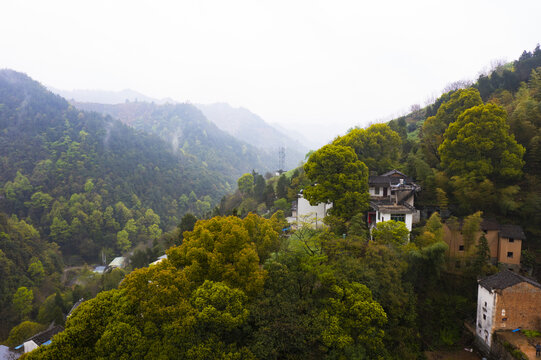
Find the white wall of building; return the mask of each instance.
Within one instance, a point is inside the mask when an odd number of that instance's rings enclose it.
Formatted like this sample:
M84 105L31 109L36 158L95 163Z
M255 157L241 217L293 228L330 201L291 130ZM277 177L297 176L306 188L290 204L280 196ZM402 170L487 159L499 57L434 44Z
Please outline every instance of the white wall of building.
M490 292L482 286L478 286L477 316L476 327L476 333L479 338L490 348L492 340L492 332L493 324L494 312L496 305L496 299L495 294Z
M372 197L379 197L377 196L383 197L385 187L381 186L379 186L379 192L377 195L375 191L375 186L370 186L369 189L369 195ZM390 193L390 188L386 187L387 189L387 197Z
M297 222L306 222L312 224L317 227L323 226L323 218L326 216L329 209L332 208L332 204L319 203L318 205L314 206L310 205L309 201L304 198L300 196L297 203Z
M385 213L377 211L376 210L376 215L375 220L376 218L376 224L383 221L387 221L391 220L391 214L389 213ZM411 232L412 228L413 218L412 214L405 214L405 224L408 230Z

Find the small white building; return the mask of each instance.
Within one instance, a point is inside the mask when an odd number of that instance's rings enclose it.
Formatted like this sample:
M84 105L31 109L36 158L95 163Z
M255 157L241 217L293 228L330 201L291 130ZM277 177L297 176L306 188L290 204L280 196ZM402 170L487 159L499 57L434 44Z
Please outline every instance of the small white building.
M287 218L287 220L293 227L306 225L317 228L324 226L323 219L327 216L328 210L332 208L332 203L320 203L316 205L310 205L309 201L303 197L302 192L293 204L292 209L292 216Z

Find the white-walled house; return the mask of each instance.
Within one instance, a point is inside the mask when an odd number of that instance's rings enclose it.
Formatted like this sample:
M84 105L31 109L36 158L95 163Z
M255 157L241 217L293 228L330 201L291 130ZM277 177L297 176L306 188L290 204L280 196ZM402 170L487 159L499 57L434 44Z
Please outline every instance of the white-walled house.
M369 227L373 227L379 222L392 220L404 222L410 232L413 224L419 221L419 211L414 208L414 197L416 192L420 191L420 187L404 174L397 170L393 170L378 176L374 175L369 177L370 209L367 220Z
M292 216L287 218L288 222L294 226L292 227L307 225L317 228L324 226L323 219L327 214L328 210L332 208L332 203L320 203L316 205L310 205L309 201L303 197L302 193L300 193L297 198L297 199L292 205Z
M413 224L419 221L419 211L414 208L414 196L421 188L404 174L397 170L392 170L381 175L369 177L370 210L367 217L368 227L373 227L379 222L392 220L404 222L410 232ZM332 203L320 203L316 205L310 205L309 201L304 198L301 191L297 199L292 205L292 216L286 219L291 224L293 228L303 223L320 228L323 224L323 219L332 207Z

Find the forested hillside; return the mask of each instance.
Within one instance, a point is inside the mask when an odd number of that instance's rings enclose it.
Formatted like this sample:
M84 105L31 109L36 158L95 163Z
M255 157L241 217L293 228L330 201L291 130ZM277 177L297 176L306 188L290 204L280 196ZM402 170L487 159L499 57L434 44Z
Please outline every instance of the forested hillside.
M1 70L0 75L0 265L2 272L0 279L0 319L2 324L0 334L4 334L16 320L30 316L36 318L40 303L58 288L64 260L70 265L79 265L85 262L95 263L105 255L108 259L125 253L138 244L156 241L164 231L177 227L184 212L190 212L200 215L207 214L222 195L230 190L227 176L210 169L193 156L185 155L180 151L174 152L170 145L157 136L135 130L110 117L78 110L23 74L8 70ZM18 309L12 297L20 287L28 288L33 294L29 310Z
M497 219L501 224L522 224L528 237L523 243L522 270L539 277L541 190L541 52L538 47L533 53L525 52L520 59L495 71L471 86L454 87L425 109L415 108L413 113L389 123L353 129L310 154L304 166L271 179L253 171L238 177L236 191L223 199L213 211L214 218L199 220L188 214L180 221L180 233L162 262L132 271L117 287L83 303L66 322L66 330L55 336L52 343L27 355L26 359L58 359L149 358L172 359L424 359L424 351L438 349L463 349L472 345L472 336L464 330L464 322L475 318L478 279L507 266L491 263L487 242L480 226L482 219ZM369 230L366 211L371 207L368 182L370 171L380 174L398 168L420 183L422 191L415 196L415 206L425 215L410 233L404 220L380 221ZM21 269L27 268L24 281L37 288L42 275L54 270L59 255L55 245L42 242L31 226L15 218L1 220L11 239L24 237L27 248L44 248L45 256L24 260ZM309 217L290 224L284 218L300 191L310 203L334 203L323 220L326 226L314 226ZM444 226L463 233L467 261L459 268L449 266L449 248L444 239ZM28 318L29 288L19 287L11 299L19 321ZM14 172L15 179L4 185L4 196L23 191L33 182ZM152 235L158 218L147 209L142 219L134 221ZM98 185L98 179L83 183L89 197ZM34 219L22 201L21 214L30 221ZM47 196L35 196L37 210ZM15 260L6 259L0 264L6 268ZM58 299L49 297L52 310ZM483 81L491 84L486 94ZM102 222L103 229L115 223ZM50 238L63 233L51 231ZM116 205L109 211L117 215ZM59 230L63 220L57 220Z
M95 111L109 115L138 130L158 135L165 141L169 143L172 152L179 152L187 157L191 157L201 162L210 170L218 172L232 184L241 174L253 169L263 172L275 170L277 163L277 152L272 154L261 151L255 147L239 140L221 130L204 116L201 111L191 104L174 104L156 105L152 103L138 102L129 102L115 105L88 103L72 103L78 109Z
M539 190L541 182L541 96L541 51L539 46L532 52L525 51L518 60L495 69L492 73L480 76L478 80L469 87L462 83L457 83L455 89L443 94L432 105L390 122L389 126L399 134L402 139L401 168L419 181L424 186L419 201L423 206L449 209L457 216L467 215L479 210L483 211L486 217L496 218L504 223L514 223L522 225L527 232L529 245L537 247L541 246L541 194Z

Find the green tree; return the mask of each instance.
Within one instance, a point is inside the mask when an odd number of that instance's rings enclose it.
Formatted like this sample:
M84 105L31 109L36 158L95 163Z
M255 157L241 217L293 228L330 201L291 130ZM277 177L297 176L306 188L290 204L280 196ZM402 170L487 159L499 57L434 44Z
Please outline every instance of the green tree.
M259 258L261 263L263 263L270 257L271 253L277 251L280 246L280 239L276 227L281 228L280 223L279 225L277 217L273 217L270 221L254 214L248 214L243 220L243 225L248 232L249 238L255 243Z
M333 145L348 146L353 148L359 160L365 164L371 171L384 172L392 169L396 167L400 158L401 146L402 141L398 133L393 130L386 124L375 124L365 129L356 128L349 131L346 135L339 137L333 141Z
M469 251L472 246L476 244L478 239L477 236L481 230L480 226L482 221L482 213L480 211L465 218L462 227L462 232L465 250L465 251Z
M123 253L129 250L131 246L131 242L129 240L129 235L127 231L126 230L122 230L117 233L117 240L116 244L118 249Z
M507 116L505 110L494 104L476 106L467 110L460 115L456 121L450 124L444 135L444 140L438 149L441 159L441 166L449 176L463 176L480 182L487 178L495 182L503 183L521 178L524 163L522 159L525 149L517 143L513 136L509 132L509 127L506 122Z
M289 184L289 181L285 174L282 174L278 179L276 186L276 197L279 199L283 198L287 198L287 192Z
M93 189L94 188L94 184L92 180L93 179L89 179L85 182L84 186L84 190L86 193L90 193Z
M244 173L237 181L238 188L242 195L246 197L247 196L251 196L253 192L254 182L254 177L253 175L249 173Z
M372 230L372 236L376 242L383 244L398 246L406 244L409 240L409 231L406 226L404 222L398 221L391 220L379 222Z
M53 221L50 227L50 235L51 239L61 246L67 243L71 234L70 235L70 230L68 224L65 220L60 217L54 217Z
M260 203L265 200L265 193L266 183L264 178L261 174L255 173L254 174L254 189L253 187L254 195L255 197L257 202Z
M227 217L217 217L207 220L202 220L197 222L192 232L185 232L183 244L178 247L174 247L168 250L168 259L176 268L183 268L187 278L196 285L200 285L206 280L222 282L231 287L240 288L250 296L260 291L264 283L265 271L259 268L259 259L256 246L250 238L249 233L241 219L233 216Z
M223 283L209 281L207 280L193 292L191 299L191 304L197 311L196 320L201 331L208 337L208 332L213 334L222 335L244 324L248 316L248 311L245 307L245 303L247 299L246 295L239 289L232 289Z
M19 287L13 296L12 302L14 311L18 314L20 318L24 318L31 312L32 308L32 304L34 297L33 290L25 287Z
M274 209L284 211L286 211L290 209L290 205L289 204L285 198L281 198L274 201L273 205Z
M41 324L29 321L24 321L11 329L9 335L8 339L6 341L6 345L10 347L14 347L21 344L26 340L37 333L44 330L46 326Z
M31 279L36 283L34 284L40 284L43 279L45 275L45 273L42 262L38 259L34 259L30 264L28 268L28 275L29 273Z
M440 163L440 156L438 149L443 141L443 137L446 130L451 123L457 120L460 115L466 110L475 106L482 105L483 102L479 93L476 89L470 88L458 90L450 94L450 98L439 107L436 115L430 117L423 123L422 134L422 145L427 162L434 168ZM449 94L444 94L441 98L449 97Z
M472 265L472 272L476 277L485 276L491 273L495 272L496 269L490 266L490 250L487 239L483 233L479 239L476 250Z
M194 228L197 221L198 220L196 216L191 213L186 213L182 218L180 224L178 225L179 231L179 237L181 242L183 238L183 233L187 231L193 231Z
M443 226L441 220L441 218L437 212L434 212L431 216L424 227L422 233L415 239L415 243L422 248L443 241Z
M381 305L372 299L372 295L369 289L364 285L354 282L342 286L334 285L332 289L333 295L328 300L328 305L320 315L325 326L322 335L322 341L329 348L332 355L336 356L340 353L342 358L351 358L361 355L365 358L382 359L385 352L383 341L384 334L383 327L387 321L387 317Z
M330 214L338 216L346 220L350 219L355 215L368 209L368 169L365 164L359 161L355 153L350 147L334 145L325 145L311 155L304 167L305 172L308 177L314 184L304 189L303 196L313 205L320 203L333 203L333 207L329 211Z
M152 225L148 227L148 231L150 239L154 240L158 240L161 236L162 235L162 231L159 226L158 224L152 224Z

